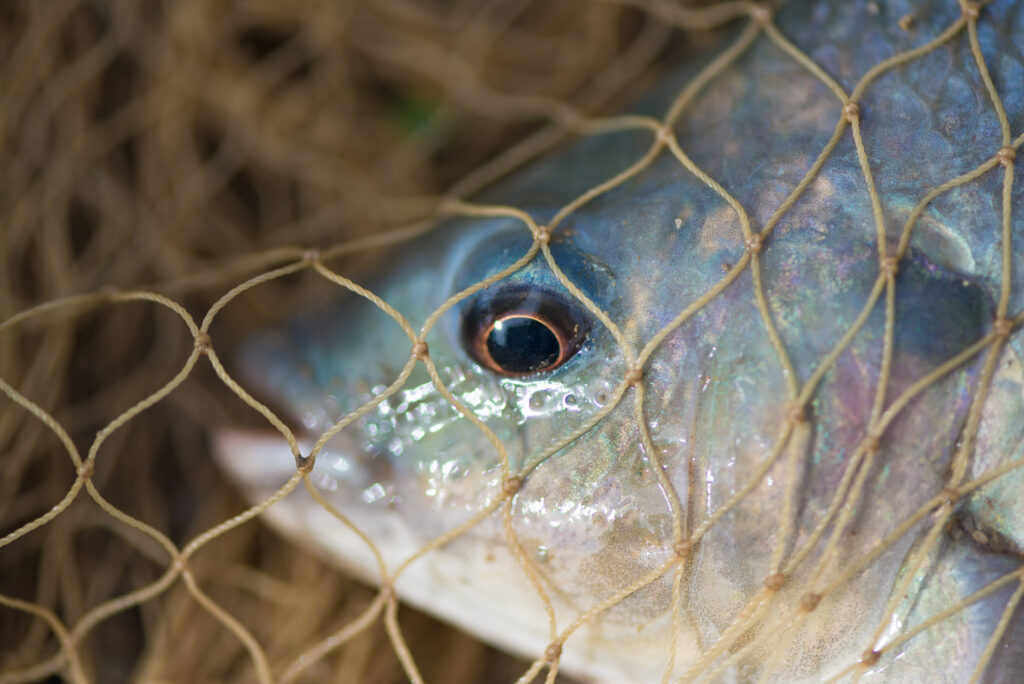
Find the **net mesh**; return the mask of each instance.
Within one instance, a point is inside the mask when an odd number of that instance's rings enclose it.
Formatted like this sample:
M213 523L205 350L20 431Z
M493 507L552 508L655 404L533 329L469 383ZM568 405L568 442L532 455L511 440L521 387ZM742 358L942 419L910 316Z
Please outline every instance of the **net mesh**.
M0 389L11 401L0 416L2 467L0 682L32 681L59 674L74 681L208 679L379 681L555 681L563 643L609 608L662 577L674 577L672 600L678 618L687 552L761 480L812 420L804 410L820 382L867 319L862 315L801 383L775 327L758 266L773 230L806 190L841 140L852 137L878 225L879 269L865 313L882 301L891 332L896 272L916 224L931 202L961 186L1000 174L1003 266L995 324L985 337L885 403L888 364L881 365L877 406L851 462L871 463L886 427L927 387L975 358L984 359L946 488L868 552L805 593L804 611L787 617L787 630L923 519L929 528L915 558L922 564L962 497L1022 465L1015 460L976 477L968 465L1000 355L1024 318L1011 309L1013 164L1024 134L1014 134L978 45L983 6L962 1L960 17L931 42L876 63L849 92L776 29L770 9L739 1L692 8L652 2L427 5L391 0L367 3L80 2L8 4L2 17L3 253L6 275L0 289ZM607 597L565 624L557 621L537 569L514 534L512 501L529 472L513 472L501 440L446 388L423 341L440 316L479 288L511 274L536 257L543 258L564 286L617 339L627 370L603 409L563 443L576 439L620 405L632 406L648 454L659 463L644 416L644 366L663 341L740 276L749 272L764 326L789 380L790 407L779 438L745 488L697 525L685 525L678 492L670 496L675 557L628 586L609 586ZM260 528L259 515L301 487L336 515L309 480L312 461L328 439L401 388L416 365L424 365L440 393L493 444L501 459L503 494L465 523L439 536L396 568L382 564L378 590L356 587L313 557ZM639 348L630 347L617 324L561 271L547 242L572 212L635 177L665 150L736 211L746 251L717 284ZM285 420L247 392L224 365L220 340L241 337L259 321L301 306L313 281L348 289L382 309L409 339L409 361L393 385L329 429L305 455ZM672 131L693 98L763 36L829 89L843 106L833 136L769 220L756 230L742 202L692 162ZM999 121L1003 139L982 164L918 197L896 245L888 242L857 102L884 75L953 41L965 41ZM401 619L393 582L410 566L491 516L502 518L508 547L548 608L550 647L528 664L502 658L454 631L442 633L416 613ZM535 241L520 261L446 301L420 328L341 272L346 258L422 235L440 217L507 216L522 222ZM563 207L545 226L517 207L479 204L473 193L571 136L629 130L650 133L649 154ZM297 461L296 474L268 499L245 508L208 461L202 427L232 421L273 426L288 442ZM739 23L738 36L683 89L664 117L592 116L616 100L675 49L679 34L698 42L702 31ZM743 636L773 592L801 562L829 564L838 552L834 542L813 559L807 542L788 555L779 549L764 589L682 677L715 679L757 646ZM981 675L1024 593L1024 567L884 643L863 643L864 657L841 674L845 677L1001 586L1018 583L975 673ZM848 525L869 469L851 467L813 541Z

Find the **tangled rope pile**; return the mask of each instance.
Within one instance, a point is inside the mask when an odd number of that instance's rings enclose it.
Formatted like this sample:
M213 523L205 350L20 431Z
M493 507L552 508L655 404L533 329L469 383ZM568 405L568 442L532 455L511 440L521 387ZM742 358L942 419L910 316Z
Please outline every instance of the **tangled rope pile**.
M467 4L445 14L410 2L280 4L256 0L246 3L181 2L144 8L136 2L25 4L4 16L1 129L5 149L0 342L0 388L16 407L0 415L3 478L0 482L0 571L3 575L0 682L32 681L61 672L74 681L116 678L250 678L263 682L301 679L450 681L509 676L466 656L458 635L425 662L400 620L393 582L407 566L493 515L503 516L510 548L549 607L551 646L512 677L556 679L562 646L584 623L668 573L678 618L686 554L732 506L729 502L690 530L684 523L677 493L672 510L675 557L565 624L557 624L540 578L511 531L512 500L531 471L513 472L499 438L447 390L432 363L425 335L443 313L477 290L542 257L565 286L617 340L628 370L602 410L560 445L571 443L631 396L647 453L658 456L643 419L644 366L661 342L745 272L752 276L759 310L790 384L787 421L751 488L799 437L814 390L879 301L885 304L887 330L894 326L894 281L916 223L934 199L991 173L1002 173L1003 284L991 332L890 401L880 391L869 428L850 461L871 464L885 429L916 396L947 373L979 356L985 360L946 490L891 534L893 540L927 517L931 530L920 560L948 521L958 499L1022 465L1018 461L971 479L968 464L997 362L1024 316L1010 309L1014 167L1024 134L1015 137L977 42L982 6L964 1L959 19L933 41L875 64L849 93L777 29L767 7L738 1L691 10L660 3L607 2L574 16L573 6ZM396 568L381 567L380 591L352 590L315 560L258 530L257 517L302 485L316 498L308 471L329 438L400 389L417 363L425 365L440 393L489 437L502 461L503 496ZM547 243L564 219L591 200L631 180L666 150L736 212L747 250L718 283L637 350L629 347L617 324L562 273ZM259 320L301 305L311 279L363 295L392 317L410 341L410 360L391 386L332 427L306 455L285 422L235 380L223 361L221 340L241 337ZM672 130L697 95L761 36L830 89L842 107L832 138L771 218L756 230L743 204L688 158ZM762 288L759 262L775 227L806 190L845 135L853 138L878 225L879 272L863 314L802 383L786 354ZM881 76L956 40L966 41L1000 123L1003 141L979 167L935 187L918 200L895 246L888 244L857 102ZM439 217L500 215L521 220L534 237L532 248L511 266L449 299L417 331L396 311L338 271L342 259L428 232ZM652 143L642 159L565 206L543 227L520 208L477 204L473 194L571 135L646 130ZM272 426L291 444L298 468L276 494L243 512L204 459L202 427L231 419ZM630 115L592 118L672 48L679 34L727 26L743 26L730 45L687 85L662 119ZM739 621L684 676L713 678L749 651ZM813 541L847 525L869 467L852 468ZM876 550L805 596L807 612L887 548L883 539ZM764 593L776 591L815 544L808 542L787 559L779 552ZM925 622L865 656L850 674L928 627ZM1024 568L985 588L1018 582L1001 630L1024 593ZM366 649L386 641L397 658L382 666ZM210 636L188 641L190 619ZM335 584L311 602L308 587ZM878 383L884 389L890 368L883 362ZM161 491L161 482L174 482L182 491ZM1002 634L995 633L982 668Z

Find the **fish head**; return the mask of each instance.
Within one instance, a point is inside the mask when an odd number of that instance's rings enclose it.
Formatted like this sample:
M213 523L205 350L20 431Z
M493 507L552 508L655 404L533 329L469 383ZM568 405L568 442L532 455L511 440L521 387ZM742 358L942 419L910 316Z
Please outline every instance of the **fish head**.
M967 541L926 542L941 501L963 483L1020 456L1021 383L1019 335L1003 345L993 386L1001 407L973 410L1002 288L1001 178L990 175L918 206L932 188L978 165L972 140L988 136L998 148L998 121L989 118L981 78L967 79L974 138L907 117L909 82L927 80L938 66L927 62L862 98L866 141L877 161L876 206L863 172L863 156L838 98L763 34L671 123L677 150L648 128L627 126L589 135L486 192L468 210L394 251L383 274L361 286L338 278L339 298L253 337L238 354L242 385L282 408L298 427L317 497L299 489L264 511L275 525L371 581L393 583L400 596L506 648L536 657L554 642L567 669L615 681L658 681L667 667L676 677L717 662L705 656L718 643L736 656L719 673L739 680L777 673L785 682L831 676L897 637L921 606L948 606L954 596L1019 565L1022 514L1006 478L957 504L964 517L1005 541L1005 549L965 551ZM285 439L225 430L217 437L219 459L253 501L267 499L296 473ZM872 672L896 676L905 663L934 674L922 653L955 641L972 667L987 641L965 623L994 625L1007 598L998 592L939 637L893 648ZM843 17L795 10L778 18L785 33L840 74L860 68L821 41ZM663 113L714 55L674 73L638 109ZM896 586L927 566L934 576L915 585L926 599L899 605ZM956 20L956 6L931 14L922 34ZM610 178L619 180L567 211L562 209ZM785 632L781 663L768 633Z

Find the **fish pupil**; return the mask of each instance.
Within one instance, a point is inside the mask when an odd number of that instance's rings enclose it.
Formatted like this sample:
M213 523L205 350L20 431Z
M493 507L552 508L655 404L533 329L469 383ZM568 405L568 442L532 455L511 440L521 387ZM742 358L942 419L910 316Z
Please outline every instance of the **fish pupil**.
M546 369L556 364L562 355L561 345L558 337L547 324L534 318L521 315L514 315L496 321L486 340L487 350L496 365L507 373L524 374Z
M481 293L462 310L461 340L467 354L483 368L502 376L522 377L554 371L571 359L582 347L592 327L584 312L574 302L555 292L534 286L523 287L516 284Z

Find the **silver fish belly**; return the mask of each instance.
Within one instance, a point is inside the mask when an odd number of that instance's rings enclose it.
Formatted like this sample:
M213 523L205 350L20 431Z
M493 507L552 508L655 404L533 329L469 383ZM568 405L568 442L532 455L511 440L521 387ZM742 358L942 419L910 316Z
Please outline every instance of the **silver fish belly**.
M271 523L373 582L386 574L400 596L502 647L599 681L827 681L943 682L1024 681L1024 467L1024 340L1017 317L1024 308L1024 186L1013 172L1024 130L1024 1L1001 0L985 5L897 2L791 2L767 22L758 10L724 28L718 48L671 73L635 109L646 117L590 133L472 200L472 205L500 207L487 215L454 217L396 252L386 273L366 286L427 335L417 345L387 313L355 292L258 335L239 352L242 384L301 422L303 453L342 419L345 426L319 445L311 481L360 535L299 488L265 511ZM284 438L224 430L216 440L220 460L253 502L266 499L296 472ZM917 47L907 61L871 68ZM671 137L643 122L667 121ZM584 194L629 169L600 193Z

